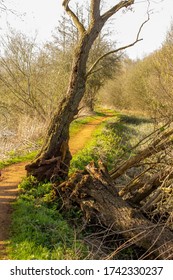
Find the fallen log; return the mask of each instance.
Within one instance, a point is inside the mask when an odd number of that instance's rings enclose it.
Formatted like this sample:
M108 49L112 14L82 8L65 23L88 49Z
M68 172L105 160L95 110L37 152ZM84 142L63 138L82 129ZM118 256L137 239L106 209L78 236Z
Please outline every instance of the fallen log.
M134 244L147 250L147 257L154 255L156 259L173 259L173 232L170 230L163 224L158 223L156 224L147 219L140 211L139 209L131 206L128 202L123 200L118 194L118 191L106 169L100 163L100 168L96 168L94 164L92 163L87 166L85 171L76 173L67 181L58 186L54 185L58 196L61 192L61 197L63 198L64 204L69 206L77 203L85 214L86 219L90 219L92 215L96 215L102 223L108 227L110 227L117 232L122 233L127 240L132 239Z

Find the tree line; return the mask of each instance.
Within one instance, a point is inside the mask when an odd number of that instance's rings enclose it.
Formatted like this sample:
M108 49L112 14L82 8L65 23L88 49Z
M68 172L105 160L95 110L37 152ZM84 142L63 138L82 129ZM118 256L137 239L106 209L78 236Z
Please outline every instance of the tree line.
M144 58L133 61L126 56L121 62L121 66L118 73L106 85L100 92L100 98L106 100L108 106L112 105L119 110L126 110L137 111L145 113L153 118L158 122L171 120L172 116L172 110L171 106L173 98L173 89L172 85L173 79L173 23L167 32L166 37L160 48Z

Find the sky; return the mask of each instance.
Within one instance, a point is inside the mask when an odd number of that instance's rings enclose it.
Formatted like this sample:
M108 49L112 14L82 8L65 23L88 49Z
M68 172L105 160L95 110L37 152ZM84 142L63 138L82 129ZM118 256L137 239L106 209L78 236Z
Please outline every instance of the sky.
M18 15L10 13L1 13L0 21L1 35L6 32L9 25L15 29L23 32L29 36L35 36L37 33L37 40L40 42L50 41L52 33L57 25L60 18L63 12L62 4L62 0L5 0L6 5L16 11ZM160 0L151 1L150 9L152 13L150 17L150 21L145 25L141 33L141 37L143 41L128 49L126 52L129 57L133 59L142 58L157 49L160 48L165 38L167 32L173 19L173 0L163 0L157 3ZM141 24L147 17L146 12L147 8L146 1L140 0L136 0L137 4L134 5L135 9L126 13L117 13L111 25L112 36L112 40L115 40L118 47L129 44L135 40L138 29ZM105 0L108 6L110 7L120 1L110 0ZM71 0L72 6L75 0Z

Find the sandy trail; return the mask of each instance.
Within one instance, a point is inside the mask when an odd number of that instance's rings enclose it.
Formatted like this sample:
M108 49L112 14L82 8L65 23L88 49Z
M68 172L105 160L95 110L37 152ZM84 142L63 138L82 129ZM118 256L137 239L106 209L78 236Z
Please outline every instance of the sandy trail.
M8 243L10 228L12 208L12 204L15 200L17 196L18 192L18 186L21 181L26 175L25 167L26 163L21 163L15 164L3 169L2 171L2 175L0 178L0 259L9 259L6 250L6 246ZM69 144L72 155L73 154L82 149L91 137L93 132L97 127L99 125L109 117L110 115L102 117L95 117L95 119L89 123L82 125L81 129L71 138Z
M96 129L98 125L99 125L109 117L107 116L103 117L95 117L93 121L89 123L83 124L80 130L70 139L69 144L70 150L72 155L73 155L79 151L79 150L83 149L86 144L91 138L92 134Z
M24 168L25 164L23 163L18 163L20 164L15 164L10 166L6 168L2 171L2 175L0 178L0 259L7 259L6 250L6 246L9 235L9 229L11 220L12 204L16 198L16 197L18 193L18 185L21 181L23 177L25 177L26 173Z

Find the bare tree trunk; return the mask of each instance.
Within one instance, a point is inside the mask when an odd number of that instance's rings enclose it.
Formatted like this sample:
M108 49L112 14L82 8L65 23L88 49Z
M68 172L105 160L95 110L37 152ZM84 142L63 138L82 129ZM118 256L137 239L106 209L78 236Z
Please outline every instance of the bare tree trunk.
M51 179L64 179L67 177L69 165L71 158L68 142L69 142L69 128L70 124L73 120L78 111L78 107L81 100L83 96L85 91L86 77L86 66L90 50L93 43L99 34L99 30L96 28L91 29L89 34L87 33L83 36L76 49L69 85L66 97L60 105L60 109L54 116L50 124L44 144L40 152L34 161L30 164L25 167L29 175L33 175L40 181L46 179L50 180ZM100 28L102 26L97 26Z

